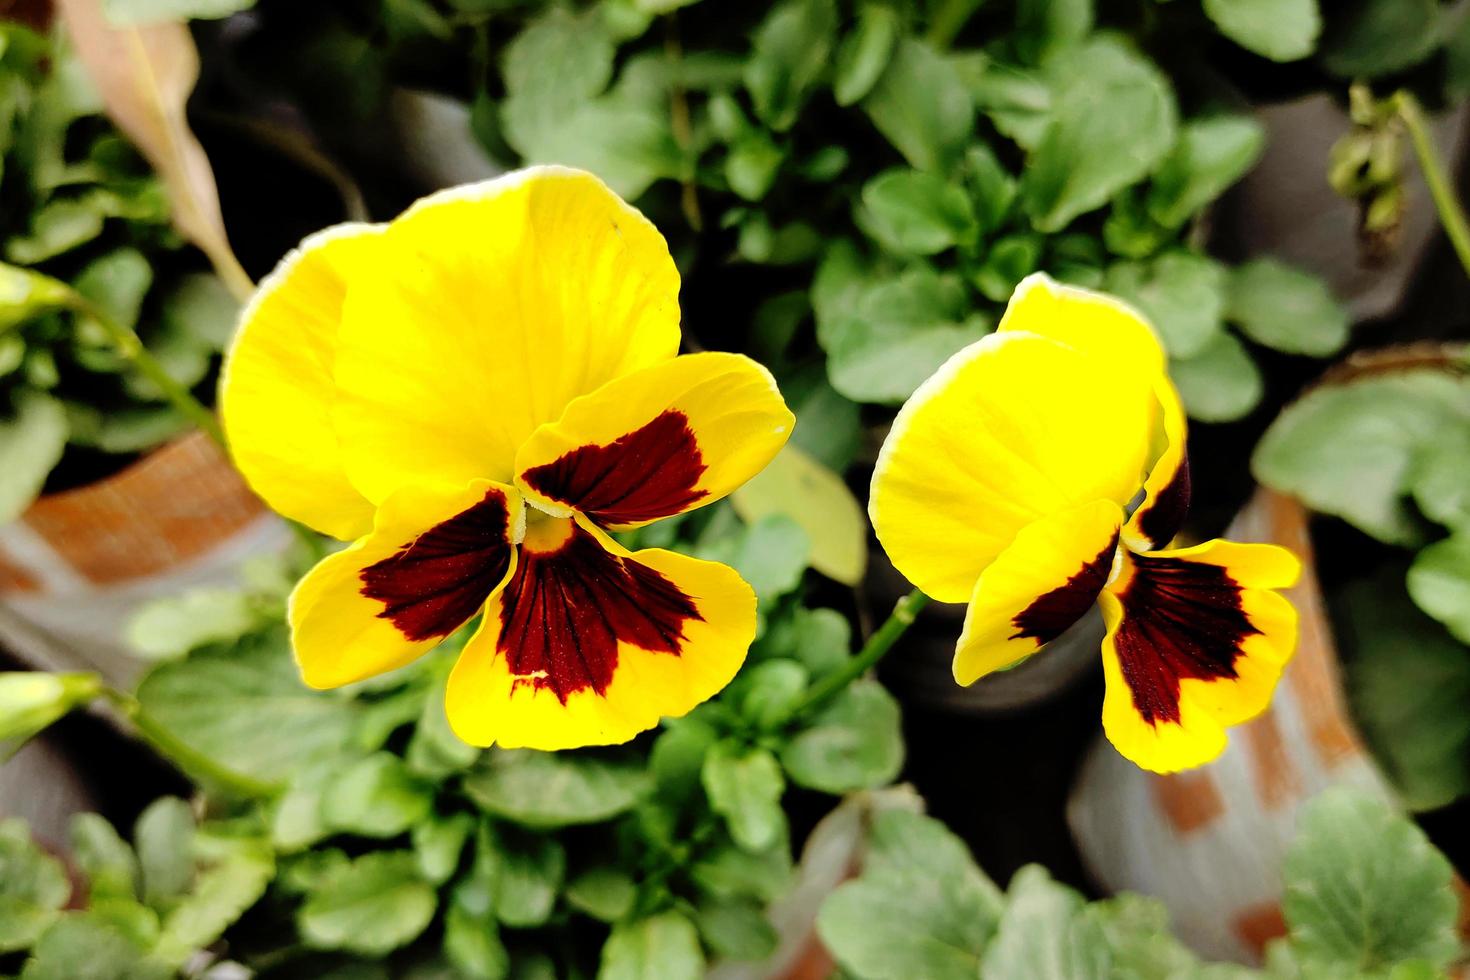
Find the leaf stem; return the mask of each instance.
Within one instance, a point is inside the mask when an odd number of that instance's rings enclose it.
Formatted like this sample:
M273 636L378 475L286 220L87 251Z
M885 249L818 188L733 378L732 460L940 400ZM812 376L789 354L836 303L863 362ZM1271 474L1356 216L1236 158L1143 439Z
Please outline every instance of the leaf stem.
M242 775L224 767L171 732L150 715L139 701L133 695L105 686L100 693L131 722L140 737L167 759L174 763L188 775L195 777L237 796L259 798L273 795L279 788L273 784Z
M1470 276L1470 222L1436 149L1422 106L1410 92L1402 90L1394 95L1393 102L1396 113L1407 129L1419 164L1437 211L1441 223L1466 273Z
M170 376L159 361L147 350L136 332L113 317L99 306L75 290L68 287L67 305L76 312L97 322L109 336L116 351L157 387L171 405L213 440L223 450L227 449L224 434L214 414L207 408L182 385Z
M915 589L898 601L888 618L871 636L860 651L840 669L828 675L810 688L793 713L793 717L802 717L819 708L879 662L914 621L918 614L930 601L928 596Z

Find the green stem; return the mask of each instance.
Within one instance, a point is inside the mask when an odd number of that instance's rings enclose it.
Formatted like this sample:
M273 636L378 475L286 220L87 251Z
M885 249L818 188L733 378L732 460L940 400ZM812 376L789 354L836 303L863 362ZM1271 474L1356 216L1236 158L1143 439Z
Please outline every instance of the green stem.
M214 414L178 382L174 380L147 349L135 331L118 321L97 305L72 289L67 304L75 311L96 321L109 336L117 352L158 388L171 405L213 440L222 450L226 449L224 434Z
M1436 208L1441 223L1466 273L1470 276L1470 222L1435 147L1424 112L1417 99L1408 91L1400 91L1394 97L1395 110L1407 129L1425 180Z
M843 668L825 677L810 689L796 708L793 717L801 717L819 708L879 662L914 621L917 615L929 602L929 597L916 589L899 600L890 616L872 635L857 655L845 664Z
M964 26L986 0L940 0L930 20L927 38L931 45L940 50L946 50Z
M275 794L278 786L239 774L222 766L175 735L151 716L137 699L126 693L105 687L101 693L130 721L140 736L158 752L188 774L235 795L245 797L265 797Z

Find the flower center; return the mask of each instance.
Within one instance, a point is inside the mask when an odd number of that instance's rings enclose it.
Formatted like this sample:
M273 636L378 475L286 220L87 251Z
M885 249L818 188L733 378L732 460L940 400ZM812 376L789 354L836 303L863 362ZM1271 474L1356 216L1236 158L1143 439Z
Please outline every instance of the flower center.
M521 546L525 551L536 553L548 553L560 550L573 535L576 525L571 518L554 516L532 506L526 508L526 527Z

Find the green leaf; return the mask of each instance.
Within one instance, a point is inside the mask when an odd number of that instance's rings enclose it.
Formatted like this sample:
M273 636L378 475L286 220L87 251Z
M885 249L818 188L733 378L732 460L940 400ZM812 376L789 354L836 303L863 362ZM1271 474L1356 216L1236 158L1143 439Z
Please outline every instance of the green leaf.
M200 874L191 891L165 918L156 951L158 956L175 965L182 964L198 950L213 944L235 922L263 896L275 873L274 857L268 845L263 842L248 841L235 843L219 861Z
M134 837L140 871L143 899L156 908L181 895L189 888L194 876L193 850L195 826L193 812L185 801L176 797L161 797L148 806L136 821Z
M1204 0L1204 11L1222 33L1246 49L1277 62L1295 61L1312 54L1322 27L1322 20L1317 0Z
M77 707L87 703L100 692L102 685L98 675L83 673L0 672L0 761L7 757L9 749L17 747Z
M926 267L915 267L891 279L875 279L861 286L834 314L818 306L818 338L828 355L828 375L834 389L854 401L896 404L905 400L951 356L986 333L986 324L965 319L968 303L963 286L955 275L941 275Z
M1452 528L1470 528L1470 418L1458 425L1441 427L1433 440L1426 440L1413 460L1409 476L1410 487L1416 505L1430 519Z
M397 836L426 819L432 811L434 792L432 785L412 774L403 760L389 752L378 752L356 762L333 778L323 796L323 818L327 825L337 830L365 836L384 838Z
M731 742L720 742L710 751L702 767L702 781L712 810L724 817L731 836L740 847L751 852L765 851L783 837L787 819L780 803L786 784L778 760L766 749L741 745Z
M631 911L637 895L637 886L627 872L616 867L604 865L588 869L569 881L566 888L566 897L568 904L590 916L605 922L617 922Z
M1270 258L1260 258L1237 267L1230 276L1226 317L1256 342L1280 351L1322 357L1335 353L1347 342L1350 324L1347 311L1333 296L1326 284L1316 277Z
M700 788L700 771L704 757L718 737L715 729L697 719L687 717L665 720L665 730L658 735L650 752L649 769L656 782L659 796L672 802L683 804Z
M718 543L734 548L724 557L752 587L760 599L770 601L790 592L798 586L809 561L811 542L801 525L785 514L772 513L747 526L737 539Z
M758 644L763 656L792 658L805 666L812 677L821 677L839 668L849 660L852 641L850 624L845 616L835 610L826 608L810 609L798 606L790 619L773 622Z
M1426 369L1358 379L1352 383L1317 387L1282 412L1257 445L1252 461L1252 472L1261 483L1295 496L1315 510L1344 518L1370 535L1392 544L1415 544L1421 537L1420 526L1405 499L1415 459L1437 432L1460 428L1470 420L1470 383L1437 370Z
M497 917L506 927L529 928L545 924L549 919L565 875L566 855L562 844L550 837L506 830L496 837L499 863L494 902Z
M1346 0L1334 12L1321 45L1320 61L1327 71L1342 78L1372 78L1403 71L1431 57L1441 41L1444 22L1440 4L1435 0Z
M24 822L16 819L0 821L0 954L25 949L37 941L69 898L71 889L66 873L60 864L42 851L31 839L29 829Z
M433 887L418 874L416 857L409 851L375 851L359 857L321 888L312 892L298 912L297 922L303 941L313 948L345 951L367 956L380 956L417 938L432 920L437 902Z
M443 779L467 769L481 757L481 750L461 740L449 725L445 708L445 685L442 675L433 685L428 697L424 699L423 709L409 742L406 758L409 769L417 775L436 780Z
M26 266L36 265L96 239L102 232L104 218L94 204L84 199L58 199L51 201L32 214L29 235L10 237L5 243L5 257L11 262Z
M164 321L185 335L206 344L211 350L224 351L233 336L240 309L239 302L217 276L209 274L191 274L182 277L164 299L161 312Z
M900 254L928 255L937 253L974 238L978 232L975 213L964 190L934 175L916 170L894 169L883 172L866 183L861 192L868 228L881 243Z
M1075 891L1053 881L1040 866L1029 865L1017 871L1008 893L1008 903L994 941L986 950L981 967L981 976L1022 976L1039 980L1106 980L1110 975L1110 957L1099 922L1095 918L1082 916L1083 900Z
M1018 0L1014 44L1024 60L1033 63L1042 62L1050 54L1081 41L1092 31L1095 15L1093 0Z
M469 812L460 812L445 816L436 816L414 825L411 832L413 845L421 875L432 884L441 885L453 875L459 865L464 846L475 826L475 819Z
M1218 115L1187 121L1181 128L1178 140L1153 177L1147 196L1147 211L1153 220L1168 228L1178 228L1248 172L1258 159L1265 144L1264 126L1250 116ZM1288 0L1311 3L1316 0Z
M143 302L153 282L153 271L148 259L138 250L131 248L119 248L91 261L75 279L75 290L122 327L133 328L137 326Z
M219 19L254 6L257 0L103 0L103 9L108 21L117 26L166 22L177 22L192 19Z
M1352 583L1342 591L1334 609L1342 616L1337 641L1343 646L1346 686L1354 714L1380 765L1388 772L1406 805L1415 810L1437 809L1470 791L1470 715L1463 710L1470 697L1470 649L1454 641L1443 628L1419 611L1403 591L1403 566L1393 565L1377 576Z
M359 710L354 703L310 690L301 683L283 629L245 638L233 647L204 649L183 660L162 664L145 677L136 695L149 715L172 734L234 772L269 781L283 780L317 763L338 757L350 743Z
M0 263L0 335L10 328L23 323L40 314L67 305L71 298L71 291L65 283L29 270Z
M1390 810L1387 804L1343 786L1324 791L1302 811L1297 838L1286 856L1283 872L1285 891L1282 906L1294 950L1301 961L1331 967L1339 976L1369 973L1412 958L1422 958L1442 969L1459 949L1455 928L1459 903L1452 888L1453 869L1414 823Z
M212 643L237 640L258 626L260 622L247 594L238 589L217 589L197 588L176 596L169 596L149 602L127 624L125 637L131 651L148 660L176 659L199 647Z
M755 524L772 515L784 515L800 526L810 544L808 560L814 569L841 583L856 586L865 574L867 561L867 524L862 508L841 477L796 446L788 444L764 470L732 494L732 505L745 522Z
M1106 946L1111 963L1108 977L1135 980L1157 977L1173 980L1255 980L1256 974L1242 967L1224 966L1214 969L1201 967L1196 958L1170 931L1168 911L1160 901L1146 896L1124 893L1113 898L1092 903L1081 914L1088 921L1076 931L1089 937L1097 935Z
M999 303L1007 301L1020 281L1037 269L1044 243L1042 236L1028 232L1019 232L997 239L990 248L983 263L972 278L976 286L985 297Z
M715 955L723 959L739 961L760 961L771 955L778 945L779 937L775 929L766 918L760 905L752 901L715 899L701 903L695 910L695 923L706 944Z
M1421 550L1409 570L1407 580L1409 594L1422 610L1441 622L1462 642L1470 643L1470 527Z
M114 899L135 900L140 893L141 870L135 853L106 819L95 813L81 813L73 816L69 828L69 841L73 858L86 878L89 897L91 901Z
M849 686L819 713L781 749L780 761L791 781L797 785L837 795L886 785L897 777L905 757L899 705L877 681L861 681Z
M691 876L703 893L723 898L752 897L768 903L785 894L791 884L792 860L788 841L783 837L777 844L758 854L753 854L732 844L723 844L701 857L691 869Z
M1172 86L1152 63L1118 38L1104 35L1064 50L1047 62L1046 71L1053 85L1053 113L1042 140L1028 156L1020 186L1020 200L1037 231L1058 232L1079 215L1102 206L1120 190L1143 179L1163 161L1176 139L1177 111Z
M775 732L788 722L807 687L808 673L802 665L790 660L780 659L757 664L742 672L723 694L722 701L737 704L740 716L750 723L758 732Z
M738 138L733 144L725 162L725 176L732 190L741 197L750 201L760 201L770 189L786 153L763 132L752 130Z
M78 913L59 918L40 938L20 974L20 980L163 980L175 976L175 971L165 964L150 958L117 926L94 914Z
M552 7L521 30L505 48L503 67L506 95L501 108L506 139L526 158L533 159L549 134L575 114L578 108L602 93L612 78L616 46L598 18L592 14L575 15L563 7Z
M37 497L51 471L61 459L69 435L66 412L61 402L37 391L22 388L14 393L13 416L0 419L0 524L8 523L20 515Z
M744 71L744 82L759 118L774 130L783 132L791 128L812 88L827 69L835 41L836 13L833 0L783 0L766 15L753 39L753 49Z
M983 144L975 144L966 151L966 174L975 208L976 218L983 234L993 233L1003 226L1017 196L1018 186L1016 178L1003 166L989 147Z
M956 167L973 133L975 107L966 84L954 65L931 46L912 38L902 38L881 76L861 104L876 127L914 168L946 176Z
M500 980L510 974L510 955L501 939L495 913L495 890L500 868L500 857L493 829L483 822L477 835L474 863L469 873L458 882L451 893L445 919L444 951L449 960L463 975L480 980Z
M1138 308L1157 330L1170 357L1187 359L1203 352L1221 332L1225 307L1225 270L1211 258L1186 251L1170 251L1147 263L1136 262L1115 264L1107 272L1105 288Z
M463 790L488 813L531 828L552 828L606 821L632 808L649 791L651 779L637 758L624 754L587 753L550 753L527 750L500 750L491 752L464 779Z
M833 93L836 102L843 107L855 104L870 92L891 59L899 39L900 25L897 12L886 3L868 2L859 7L857 25L844 39L837 52L834 70Z
M685 916L673 910L616 926L603 949L597 980L700 980L705 974L705 963L696 928Z
M1185 359L1175 359L1170 362L1170 372L1190 416L1205 422L1224 422L1236 420L1249 413L1262 399L1264 384L1259 370L1241 342L1230 333L1221 331L1195 356Z
M889 811L875 817L868 860L861 879L839 886L823 903L816 922L819 936L841 965L852 974L873 980L907 980L920 976L930 980L972 980L979 975L980 957L997 926L1001 904L998 891L979 871L962 843L939 822L912 813Z

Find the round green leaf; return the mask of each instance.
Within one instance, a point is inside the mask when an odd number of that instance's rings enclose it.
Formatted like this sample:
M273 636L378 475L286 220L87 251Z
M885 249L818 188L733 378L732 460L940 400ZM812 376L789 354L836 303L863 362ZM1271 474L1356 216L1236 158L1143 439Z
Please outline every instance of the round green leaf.
M851 685L782 748L780 759L792 783L836 795L886 785L897 777L905 757L899 705L878 682L866 681Z
M318 889L310 892L296 919L303 940L314 948L346 951L368 956L380 956L414 940L431 922L437 903L433 887L419 876L415 856L409 851L378 851L362 855Z
M1409 594L1422 610L1440 621L1461 641L1470 644L1470 529L1428 546L1419 553L1409 571L1407 579Z
M1316 277L1270 258L1263 258L1246 263L1233 271L1229 279L1226 318L1257 343L1280 351L1322 357L1335 353L1347 340L1350 326L1347 311L1333 296L1326 284Z
M1220 331L1198 354L1186 359L1175 359L1170 362L1170 372L1189 415L1205 422L1224 422L1241 418L1258 404L1263 394L1263 381L1259 370L1242 344L1231 333Z
M860 196L869 221L870 229L881 242L900 253L923 255L938 253L972 237L978 232L974 210L964 190L934 175L915 170L893 169L878 175L864 185Z
M1317 0L1204 0L1204 10L1222 33L1247 49L1277 62L1287 62L1305 58L1313 52L1321 29L1321 17Z
M463 788L473 801L490 814L533 828L546 828L602 822L631 809L649 789L651 780L639 760L626 754L577 753L551 753L528 750L501 750L488 753L480 765L464 777Z
M705 974L705 963L696 928L686 917L676 911L667 911L654 916L617 925L603 948L597 980L700 980Z

